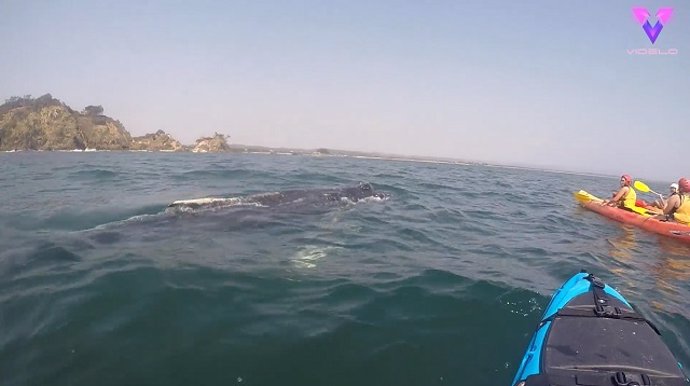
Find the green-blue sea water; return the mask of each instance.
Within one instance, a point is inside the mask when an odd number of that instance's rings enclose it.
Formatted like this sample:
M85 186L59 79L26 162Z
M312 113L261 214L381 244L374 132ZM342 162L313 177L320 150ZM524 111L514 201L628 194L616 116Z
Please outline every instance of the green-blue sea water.
M618 186L618 178L490 166L420 163L349 158L234 154L114 153L33 153L0 154L0 385L282 385L509 385L551 293L580 268L593 272L615 287L661 330L665 342L687 368L690 357L690 246L608 220L577 206L571 194L581 188L603 197ZM286 207L232 206L178 211L165 208L172 201L204 197L234 197L289 190L336 189L355 185L362 180L391 195L385 200L344 201L323 205L308 201Z

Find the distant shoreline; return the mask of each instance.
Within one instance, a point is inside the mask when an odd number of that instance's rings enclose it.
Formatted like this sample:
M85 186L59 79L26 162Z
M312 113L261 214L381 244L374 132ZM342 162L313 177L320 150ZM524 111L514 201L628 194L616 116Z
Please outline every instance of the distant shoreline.
M292 156L327 157L334 157L389 161L407 162L433 164L442 164L464 166L479 166L523 170L529 170L571 175L599 177L612 177L610 175L581 171L560 170L541 167L501 164L478 161L471 161L441 157L418 156L378 153L370 153L358 151L327 149L315 149L272 148L268 147L236 144L230 144L230 150L219 152L195 151L187 150L180 151L164 150L100 150L90 149L82 150L78 149L70 150L16 150L4 151L4 153L34 153L38 152L63 153L98 153L102 152L115 153L175 153L224 154L246 154Z
M216 132L213 136L197 138L195 145L184 145L163 130L141 136L132 136L119 121L102 114L104 110L102 106L88 105L80 112L74 110L48 93L35 99L30 96L18 97L11 97L0 108L0 151L7 153L40 152L62 152L67 153L104 152L218 153L222 152L247 154L323 156L424 163L458 165L475 165L570 174L611 177L607 175L585 172L551 169L547 167L524 165L511 165L444 157L390 154L388 153L330 149L326 148L304 149L237 144L229 143L229 136Z

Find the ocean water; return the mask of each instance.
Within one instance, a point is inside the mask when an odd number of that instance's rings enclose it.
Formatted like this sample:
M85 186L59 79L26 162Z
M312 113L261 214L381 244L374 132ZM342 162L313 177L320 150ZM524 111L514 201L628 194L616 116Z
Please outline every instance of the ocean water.
M552 291L581 268L597 274L617 289L661 329L665 341L685 367L690 366L690 246L611 221L576 206L571 193L582 188L603 197L618 185L617 178L476 165L458 165L327 157L222 154L98 153L0 153L0 385L509 385L531 335ZM235 197L301 189L308 199L281 206L228 205L184 210L166 208L172 201L205 197ZM391 196L383 199L323 203L309 199L308 191L353 187L363 180Z

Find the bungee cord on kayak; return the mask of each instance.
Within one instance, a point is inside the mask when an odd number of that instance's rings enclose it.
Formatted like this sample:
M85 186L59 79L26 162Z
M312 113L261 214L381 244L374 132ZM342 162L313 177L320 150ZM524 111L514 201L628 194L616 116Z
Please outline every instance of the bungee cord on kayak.
M679 363L661 338L661 334L656 326L642 315L617 291L592 274L584 271L573 276L554 292L523 357L512 383L513 386L637 386L645 385L686 386L690 384Z

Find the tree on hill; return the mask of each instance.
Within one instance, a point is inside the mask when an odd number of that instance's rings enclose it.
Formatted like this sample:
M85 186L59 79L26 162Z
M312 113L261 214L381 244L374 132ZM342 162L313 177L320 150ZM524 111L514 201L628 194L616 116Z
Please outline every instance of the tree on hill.
M105 112L104 111L103 107L100 105L97 106L91 105L85 107L82 113L83 114L89 116L94 116L101 115Z
M57 106L64 105L60 101L52 97L49 93L35 99L30 95L26 95L22 97L17 96L13 96L5 100L5 103L0 108L0 114L3 114L15 108L23 108L28 107L35 111L37 111L45 107L52 106Z
M25 107L30 105L33 100L32 100L30 95L24 96L26 97L13 96L5 100L5 102L0 108L0 114L4 114L4 113L16 108Z
M4 104L13 104L21 101L25 98L17 96L13 96L5 100ZM29 98L32 96L28 95Z

